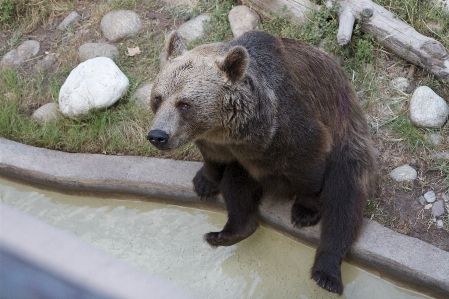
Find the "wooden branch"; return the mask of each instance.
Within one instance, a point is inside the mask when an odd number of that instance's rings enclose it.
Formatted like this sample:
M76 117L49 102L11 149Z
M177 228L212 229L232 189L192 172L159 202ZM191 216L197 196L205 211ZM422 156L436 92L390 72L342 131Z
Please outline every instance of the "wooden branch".
M351 6L347 6L340 12L339 17L339 29L337 35L337 40L340 46L341 45L346 45L351 39L354 24L355 20L354 12L352 10Z

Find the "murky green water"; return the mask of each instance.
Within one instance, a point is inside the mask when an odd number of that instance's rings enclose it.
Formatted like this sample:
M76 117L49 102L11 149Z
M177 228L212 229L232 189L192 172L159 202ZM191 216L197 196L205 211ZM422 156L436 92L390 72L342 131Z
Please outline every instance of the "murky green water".
M419 298L431 298L415 292L408 291L350 264L343 263L342 269L345 292L341 297L322 290L310 279L309 272L313 262L314 249L289 238L265 227L260 227L253 236L234 246L213 249L204 242L202 238L204 233L220 230L226 222L226 214L151 202L71 196L37 189L11 182L0 178L0 201L61 229L71 232L85 241L134 266L189 290L201 298L314 298L380 298L384 299Z

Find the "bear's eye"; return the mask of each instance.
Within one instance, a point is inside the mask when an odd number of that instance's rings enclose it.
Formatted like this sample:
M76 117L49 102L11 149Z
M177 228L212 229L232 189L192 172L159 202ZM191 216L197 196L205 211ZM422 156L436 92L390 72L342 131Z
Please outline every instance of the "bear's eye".
M186 110L190 108L190 104L183 102L178 102L177 107L181 110Z
M156 96L152 99L151 103L153 110L157 110L159 107L162 101L162 100L161 96Z

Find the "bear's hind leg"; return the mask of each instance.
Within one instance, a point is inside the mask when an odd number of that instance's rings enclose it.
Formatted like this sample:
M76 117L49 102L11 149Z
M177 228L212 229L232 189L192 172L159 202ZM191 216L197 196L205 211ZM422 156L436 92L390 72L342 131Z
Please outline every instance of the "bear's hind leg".
M319 203L319 197L301 197L297 196L293 204L291 212L291 220L292 224L296 227L312 226L318 223L321 217L321 206Z
M321 240L316 252L315 261L311 273L312 278L316 281L319 286L329 291L341 294L343 293L343 285L341 277L341 263L347 251L355 240L363 223L363 212L367 198L371 188L371 174L375 169L374 161L368 152L362 153L355 157L351 155L352 151L346 146L334 154L328 165L324 187L321 193L321 198L323 203L322 212Z
M259 183L251 177L247 171L236 162L226 165L221 184L222 194L226 204L228 213L228 221L221 232L213 232L207 233L204 237L207 242L212 246L230 246L250 236L258 228L258 209L262 195L262 189Z

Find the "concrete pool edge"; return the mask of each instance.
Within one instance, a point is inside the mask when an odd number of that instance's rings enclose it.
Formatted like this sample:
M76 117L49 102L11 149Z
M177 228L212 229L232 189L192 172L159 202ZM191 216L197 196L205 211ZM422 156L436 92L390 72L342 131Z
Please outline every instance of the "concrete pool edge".
M150 197L156 197L166 199L173 198L172 203L179 204L192 204L220 208L224 207L223 202L219 200L215 201L200 202L192 190L191 181L197 170L201 167L201 163L142 157L96 155L88 154L72 154L33 147L0 138L0 175L29 182L56 188L79 191L118 193ZM358 241L350 251L349 258L378 271L382 274L418 286L434 296L443 297L449 295L449 253L417 239L405 236L388 229L373 221L368 220ZM261 206L261 218L266 224L284 232L289 235L315 243L319 240L319 227L314 227L297 230L290 225L289 205L285 202L275 203L267 199Z

